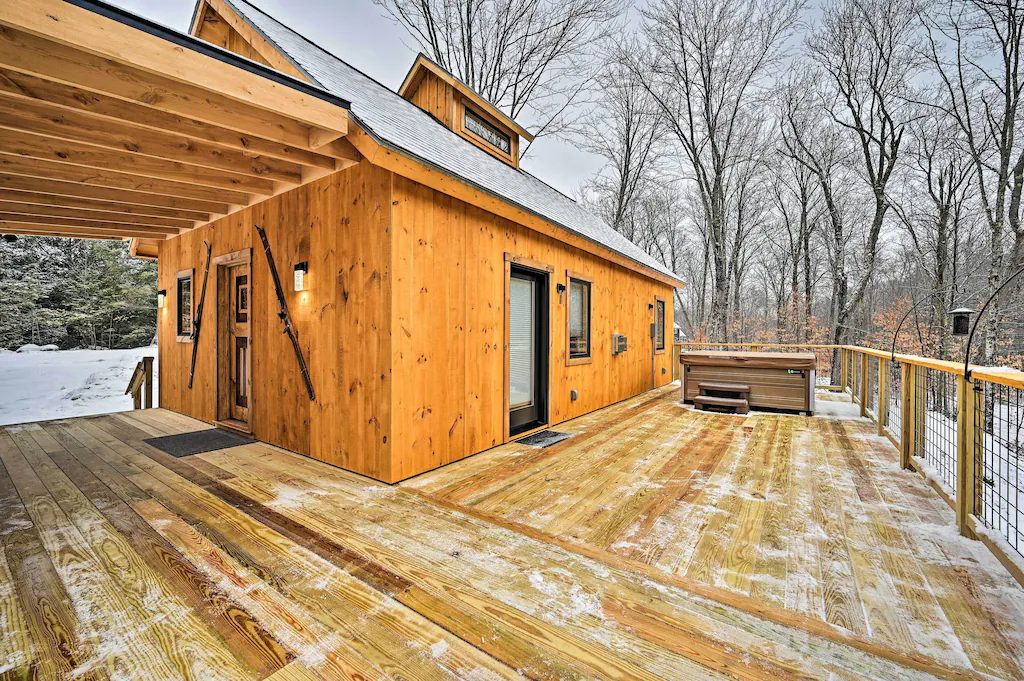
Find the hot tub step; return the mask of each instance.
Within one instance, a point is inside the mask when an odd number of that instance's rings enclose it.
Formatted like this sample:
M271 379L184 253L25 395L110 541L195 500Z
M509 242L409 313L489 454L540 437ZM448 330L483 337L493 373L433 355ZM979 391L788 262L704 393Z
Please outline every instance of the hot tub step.
M738 399L700 395L695 397L693 401L698 408L715 407L726 409L731 409L738 414L745 414L749 412L749 405L747 399Z

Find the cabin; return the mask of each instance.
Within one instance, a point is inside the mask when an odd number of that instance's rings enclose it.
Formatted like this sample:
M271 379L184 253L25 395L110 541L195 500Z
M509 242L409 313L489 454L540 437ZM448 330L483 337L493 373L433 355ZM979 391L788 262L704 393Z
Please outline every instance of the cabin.
M62 52L51 58L52 72L33 64L6 89L26 91L7 110L26 132L0 168L11 173L0 189L61 195L45 218L2 215L1 231L130 238L132 254L159 261L159 399L163 407L391 484L671 382L672 301L678 278L581 206L519 167L520 151L532 135L431 59L420 54L396 93L242 0L200 0L188 36L98 2L14 3L27 25L43 6L68 15L67 26L95 26L94 72L56 74L73 57ZM102 61L116 56L130 62L139 80L93 86ZM115 24L131 27L132 44L98 45ZM170 47L161 63L141 64L130 48ZM223 79L216 100L199 86L216 75ZM65 45L39 46L34 53L72 51ZM102 167L102 190L86 176ZM215 101L217 112L200 111L202 101ZM43 39L26 34L26 49ZM90 205L101 197L116 207Z

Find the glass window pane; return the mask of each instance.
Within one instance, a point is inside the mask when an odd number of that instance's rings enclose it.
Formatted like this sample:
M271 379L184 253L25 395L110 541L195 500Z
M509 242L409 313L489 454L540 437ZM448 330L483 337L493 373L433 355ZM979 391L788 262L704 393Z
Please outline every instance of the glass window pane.
M534 399L534 282L513 277L510 281L509 342L509 379L510 409L527 406L533 403Z
M660 300L656 302L656 348L660 350L665 349L665 302Z
M589 356L589 340L590 302L589 298L590 288L589 283L578 280L570 279L569 314L569 350L571 358Z
M191 277L184 277L177 280L177 312L178 318L177 331L178 335L190 335L192 332L192 282Z

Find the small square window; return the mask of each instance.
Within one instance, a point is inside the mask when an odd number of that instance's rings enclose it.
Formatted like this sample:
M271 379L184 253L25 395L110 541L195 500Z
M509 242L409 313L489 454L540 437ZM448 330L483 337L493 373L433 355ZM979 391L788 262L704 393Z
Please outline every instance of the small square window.
M193 332L193 305L192 270L186 270L176 274L176 334L179 340L190 340Z
M569 327L569 359L575 359L587 358L591 356L590 340L591 302L591 284L585 280L570 278L569 283L569 303L568 307Z

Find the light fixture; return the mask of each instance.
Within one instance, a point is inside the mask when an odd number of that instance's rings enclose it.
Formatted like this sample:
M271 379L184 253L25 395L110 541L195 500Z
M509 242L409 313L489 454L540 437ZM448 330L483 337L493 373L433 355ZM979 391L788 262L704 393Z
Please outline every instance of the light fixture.
M166 304L166 297L167 293L166 289L162 289L157 291L157 307L161 309L165 308Z
M308 262L304 261L303 262L297 263L294 268L294 291L298 292L306 290L307 286L308 266Z
M961 307L951 311L952 319L952 335L962 337L967 336L970 330L970 324L971 316L974 312L973 310L965 307Z

